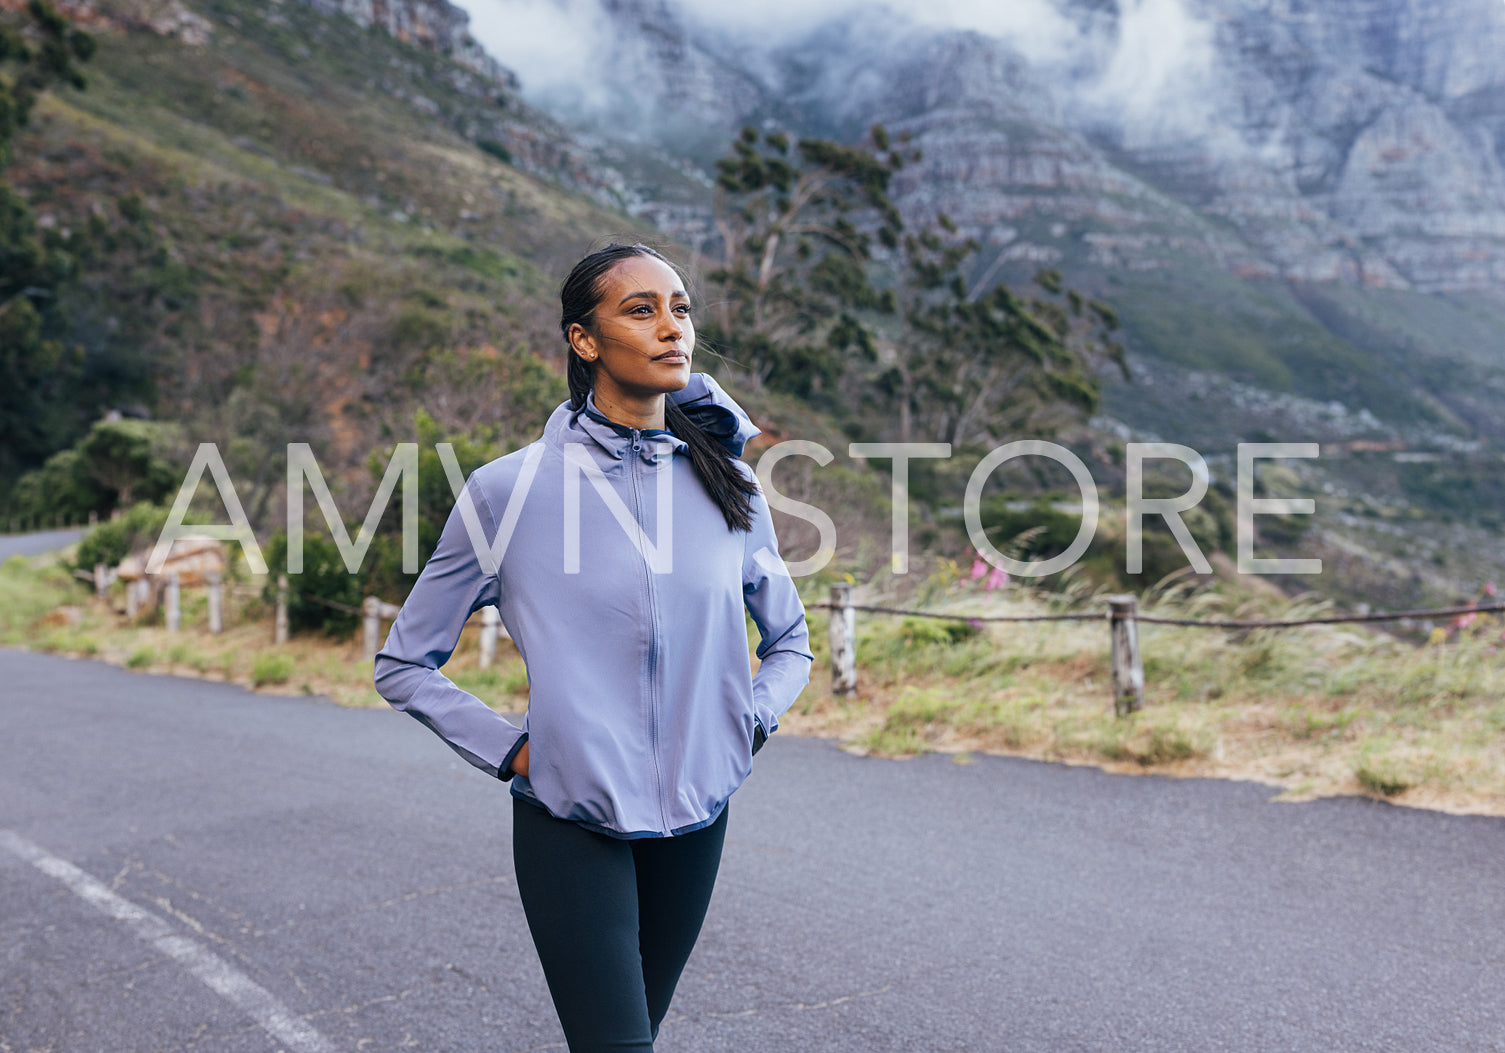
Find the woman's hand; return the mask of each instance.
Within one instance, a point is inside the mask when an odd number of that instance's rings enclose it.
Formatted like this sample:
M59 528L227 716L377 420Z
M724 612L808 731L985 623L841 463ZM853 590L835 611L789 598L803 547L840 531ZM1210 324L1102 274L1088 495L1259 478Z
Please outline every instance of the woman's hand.
M528 761L529 753L529 743L525 742L514 757L511 766L511 770L517 775L528 777L529 767Z

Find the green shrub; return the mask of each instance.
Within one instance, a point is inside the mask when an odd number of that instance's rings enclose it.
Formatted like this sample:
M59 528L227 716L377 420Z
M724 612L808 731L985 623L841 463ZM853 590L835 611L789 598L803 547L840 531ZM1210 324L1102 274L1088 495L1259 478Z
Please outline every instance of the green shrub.
M450 338L450 326L447 316L425 306L410 306L401 311L392 326L391 337L394 347L401 351L425 351L445 345Z
M118 517L101 523L87 532L78 545L75 563L80 570L91 570L98 562L115 567L129 554L149 547L155 543L167 520L167 510L155 505L143 503L135 505Z
M1394 796L1416 785L1418 780L1415 773L1408 764L1391 752L1387 743L1371 740L1361 746L1353 762L1353 771L1360 785L1369 790L1387 796Z
M15 484L7 503L10 516L33 521L49 522L61 517L70 521L85 520L91 511L97 511L106 506L105 495L89 475L82 455L75 448L54 453L38 468L26 473Z
M901 624L901 633L906 646L953 645L972 639L980 633L980 627L968 621L907 617Z
M259 687L270 684L274 685L286 683L293 676L294 662L290 656L274 652L263 652L254 657L251 677L253 685Z
M349 573L337 545L325 535L305 530L303 550L304 572L287 575L290 589L288 607L289 629L294 632L321 631L336 635L347 635L356 629L361 617L339 608L359 608L363 598L363 580L361 575ZM264 598L269 604L276 602L276 573L287 566L288 540L285 532L278 532L270 541L266 553L269 567L273 569L264 591Z
M512 152L503 144L491 139L478 139L476 144L479 149L505 164L511 164L513 160Z

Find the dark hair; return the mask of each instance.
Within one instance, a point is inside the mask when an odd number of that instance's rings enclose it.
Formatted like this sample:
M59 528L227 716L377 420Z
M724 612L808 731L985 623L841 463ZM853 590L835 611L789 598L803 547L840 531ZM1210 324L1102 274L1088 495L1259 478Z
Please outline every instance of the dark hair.
M706 488L732 530L750 531L752 519L752 495L757 492L757 484L742 471L728 449L694 422L672 399L665 399L665 422L668 430L688 444L691 461ZM630 244L613 243L582 258L561 285L561 331L568 343L571 326L578 324L591 333L596 331L594 313L601 301L603 279L618 263L633 257L650 257L661 261L683 276L678 267L652 247L640 243ZM569 348L567 355L567 376L572 410L580 410L593 386L595 367Z

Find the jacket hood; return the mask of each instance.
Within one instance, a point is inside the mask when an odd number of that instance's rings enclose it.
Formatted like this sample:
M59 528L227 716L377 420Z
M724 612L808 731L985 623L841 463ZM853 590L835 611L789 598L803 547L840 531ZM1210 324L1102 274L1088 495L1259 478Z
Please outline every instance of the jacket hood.
M761 433L742 408L707 373L693 373L684 389L668 394L668 399L682 410L700 428L715 439L734 457L740 457L748 440ZM632 445L632 440L596 410L591 393L582 407L573 410L567 400L553 411L544 429L545 440L557 444L576 440L564 435L566 430L587 435L611 459L622 460ZM649 429L641 433L640 454L648 463L654 463L660 454L685 450L685 442L666 431Z
M715 438L735 457L741 456L747 442L762 432L751 421L747 413L706 373L694 373L685 388L668 396L669 400L678 406L704 431Z

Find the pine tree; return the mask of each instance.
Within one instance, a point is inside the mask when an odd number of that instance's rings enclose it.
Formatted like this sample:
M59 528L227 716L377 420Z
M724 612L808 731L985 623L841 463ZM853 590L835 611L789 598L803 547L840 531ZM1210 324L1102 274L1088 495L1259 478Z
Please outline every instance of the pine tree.
M717 215L722 259L708 271L716 312L706 334L746 381L811 399L850 414L854 426L898 439L961 443L993 438L1028 427L1038 436L1096 408L1098 397L1097 371L1108 361L1123 367L1123 350L1112 338L1118 319L1110 307L1065 287L1059 272L1041 271L1028 294L971 280L978 248L942 213L924 230L909 230L888 193L891 176L921 157L908 141L876 125L857 146L810 138L793 144L781 133L745 129L719 165Z

